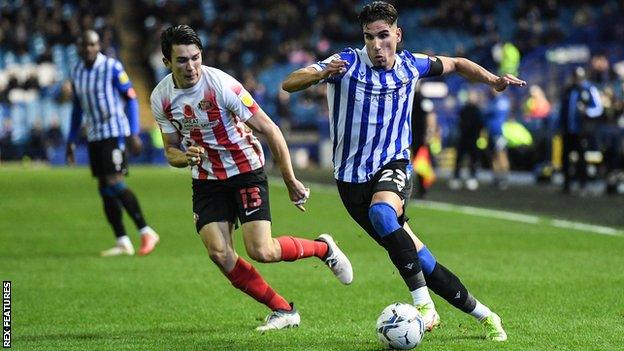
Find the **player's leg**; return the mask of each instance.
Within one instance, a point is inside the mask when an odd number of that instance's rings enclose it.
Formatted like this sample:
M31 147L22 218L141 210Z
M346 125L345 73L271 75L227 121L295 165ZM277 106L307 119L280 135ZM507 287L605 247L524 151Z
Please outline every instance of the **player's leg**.
M415 305L423 316L428 330L432 329L440 321L428 291L415 245L403 225L406 218L404 214L404 206L410 195L411 185L407 169L408 161L393 161L384 166L371 180L370 196L368 212L368 218L376 234L387 251L391 260L399 272L411 293Z
M151 253L160 240L158 235L152 228L147 225L138 200L134 193L128 186L124 178L128 172L126 152L120 144L117 138L112 138L104 141L104 148L105 148L103 164L106 169L106 183L110 190L118 199L126 211L133 221L141 236L141 247L139 250L139 255L146 255Z
M352 280L352 268L348 259L335 243L329 234L322 234L315 240L311 240L293 236L281 236L274 239L271 235L271 222L269 192L266 176L261 169L238 177L237 197L238 215L242 224L242 230L247 251L251 258L259 262L268 262L291 261L309 257L316 257L324 261L342 283L349 284Z
M443 298L450 304L462 311L474 317L486 327L486 338L496 341L505 341L507 337L502 325L500 317L479 301L470 294L465 286L455 274L439 263L428 249L413 232L406 222L403 226L409 234L418 250L418 254L428 287L435 293Z
M105 257L111 256L130 255L134 255L134 249L130 240L126 233L122 220L122 208L120 203L115 194L111 192L106 182L106 177L105 156L106 150L102 141L97 141L88 143L88 149L90 168L93 176L97 178L98 182L98 188L100 196L102 200L104 213L116 237L116 245L109 249L102 251L101 255Z
M134 255L134 249L130 239L127 235L122 220L122 208L121 204L115 195L111 192L103 178L98 178L98 184L99 192L102 199L104 211L107 219L115 234L116 238L116 246L101 252L101 256L106 257L125 255Z
M399 218L403 216L403 200L393 191L376 191L373 196L369 210L369 218L376 232L381 238L392 262L396 267L411 293L414 304L423 316L428 330L433 329L439 322L439 317L429 294L416 247L409 234L399 222ZM380 182L385 181L383 176Z
M141 236L141 246L138 253L142 256L146 255L152 252L160 240L159 236L151 227L146 224L138 201L135 195L128 187L124 180L124 176L120 173L106 175L106 181L108 192L112 194L125 209L133 220Z

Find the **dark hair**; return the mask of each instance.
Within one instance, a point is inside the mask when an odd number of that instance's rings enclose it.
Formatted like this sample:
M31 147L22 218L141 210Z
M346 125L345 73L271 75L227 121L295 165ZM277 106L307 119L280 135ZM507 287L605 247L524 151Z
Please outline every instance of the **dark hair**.
M358 17L361 27L363 27L378 20L382 20L389 25L393 25L397 21L398 17L398 13L394 6L386 2L382 1L375 1L365 6L359 14Z
M171 60L172 45L190 45L195 44L201 52L203 49L202 44L196 32L188 25L178 25L176 26L172 26L168 28L161 33L161 48L163 56L168 60Z

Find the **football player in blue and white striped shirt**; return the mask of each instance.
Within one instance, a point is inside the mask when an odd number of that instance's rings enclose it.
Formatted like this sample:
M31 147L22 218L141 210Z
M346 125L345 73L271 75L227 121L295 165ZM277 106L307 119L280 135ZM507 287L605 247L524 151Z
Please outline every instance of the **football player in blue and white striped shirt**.
M499 316L475 299L455 275L436 261L422 242L415 237L406 222L405 208L411 188L411 173L409 149L411 141L411 115L415 84L419 78L430 77L455 72L472 81L482 82L501 92L509 85L524 86L525 82L511 75L498 77L468 59L438 56L434 57L414 53L404 50L397 53L397 44L402 40L402 31L397 25L398 14L393 6L380 0L365 6L359 16L365 44L363 49L347 48L323 61L291 73L282 84L283 89L289 92L299 91L317 83L327 83L327 95L334 156L334 174L343 203L350 214L371 237L384 247L410 290L415 305L422 315L429 331L439 323L439 318L427 289L427 285L454 306L472 315L484 324L489 340L503 341L507 338Z
M87 134L89 159L92 173L98 180L99 191L103 201L105 214L117 238L117 246L101 252L102 256L134 255L134 249L122 223L122 206L132 218L141 236L140 255L148 255L159 241L159 236L146 223L137 198L124 181L124 176L128 174L125 146L126 138L133 153L139 153L142 147L139 135L138 105L132 84L122 65L118 60L106 56L100 52L99 36L95 31L86 30L77 43L81 59L72 70L72 82L74 94L72 118L66 153L67 162L71 165L75 163L74 155L75 143L84 117Z

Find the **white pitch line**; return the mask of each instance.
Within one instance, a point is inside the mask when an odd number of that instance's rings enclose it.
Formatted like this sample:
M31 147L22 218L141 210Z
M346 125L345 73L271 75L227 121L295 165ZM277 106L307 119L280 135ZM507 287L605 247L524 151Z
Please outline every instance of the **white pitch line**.
M409 207L419 207L448 212L460 213L475 216L498 219L531 224L544 224L559 228L571 229L589 233L613 236L624 236L624 232L615 228L579 222L570 221L517 213L506 211L488 209L470 206L456 205L448 203L424 200L414 200L409 203ZM327 193L337 193L336 187L325 184L307 182L306 185L314 187L315 190ZM271 184L285 187L284 183L273 177Z
M602 226L578 222L527 215L512 212L497 210L493 210L469 206L463 206L431 201L423 201L421 200L411 204L412 206L439 210L449 212L453 212L483 217L501 219L516 222L535 224L544 224L560 228L570 229L597 234L615 236L624 236L623 232L611 227Z

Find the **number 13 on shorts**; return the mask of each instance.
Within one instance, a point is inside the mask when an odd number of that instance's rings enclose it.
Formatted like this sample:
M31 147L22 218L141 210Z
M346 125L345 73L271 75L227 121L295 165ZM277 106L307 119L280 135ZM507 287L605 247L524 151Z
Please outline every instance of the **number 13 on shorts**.
M262 200L260 194L260 189L257 187L251 187L249 188L245 188L239 190L241 197L242 204L244 209L253 208L257 208L262 204Z

